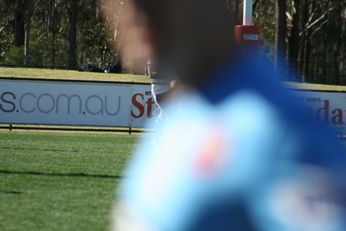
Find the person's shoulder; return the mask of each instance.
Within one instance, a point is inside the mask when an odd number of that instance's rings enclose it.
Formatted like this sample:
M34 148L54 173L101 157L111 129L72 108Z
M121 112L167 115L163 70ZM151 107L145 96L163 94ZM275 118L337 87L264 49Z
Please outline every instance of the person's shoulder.
M281 143L283 138L286 134L287 128L287 123L280 115L275 107L265 98L257 92L249 89L244 89L236 92L225 99L222 103L218 105L219 116L225 130L229 131L229 136L232 136L236 144L241 148L249 150L249 146L253 148L253 152L247 151L245 152L256 153L260 156L261 155L266 156L271 154L277 146Z

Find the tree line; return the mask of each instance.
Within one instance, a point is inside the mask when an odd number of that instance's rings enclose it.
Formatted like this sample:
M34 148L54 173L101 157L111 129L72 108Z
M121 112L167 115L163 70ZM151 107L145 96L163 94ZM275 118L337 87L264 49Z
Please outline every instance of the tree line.
M73 69L78 68L81 64L90 63L101 65L111 62L117 62L117 52L113 50L111 38L107 34L107 30L101 17L99 4L98 0L0 0L0 63L10 65L24 65L36 67L64 68Z
M263 31L263 35L267 42L266 46L272 48L272 54L276 67L282 70L287 74L285 79L293 81L335 84L346 84L346 0L275 0L254 0L255 14L256 22Z
M100 66L119 62L117 46L122 42L116 25L119 15L115 15L111 18L102 17L102 12L110 3L106 5L104 0L0 0L0 64L7 65L22 65L38 67L43 67L77 69L83 64L90 63ZM335 84L346 84L346 0L254 0L254 22L260 27L264 52L273 58L276 68L286 72L286 80ZM242 11L242 0L228 0L228 8L235 14L239 24L241 24ZM130 61L122 63L126 72L134 72L136 65L144 65L142 61L136 62ZM126 4L126 0L111 0L112 7L119 8ZM107 27L111 23L113 27Z

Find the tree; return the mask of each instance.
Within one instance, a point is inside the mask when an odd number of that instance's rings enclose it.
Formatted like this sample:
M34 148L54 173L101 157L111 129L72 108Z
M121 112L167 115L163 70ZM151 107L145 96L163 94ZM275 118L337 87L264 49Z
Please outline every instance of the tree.
M227 7L228 7L230 12L234 15L235 23L235 24L240 25L242 22L242 15L240 7L240 0L227 0Z
M24 51L25 57L25 65L30 65L30 36L31 26L31 22L33 11L33 4L32 0L28 0L27 3L27 11L25 16L26 20L25 25L25 47Z
M308 35L309 31L307 26L308 8L306 4L306 0L301 0L300 3L300 14L301 34L300 38L299 55L298 59L299 65L299 72L301 76L302 82L305 82L306 74L306 68L308 60L307 57L307 53L308 49L307 46L309 45L308 40Z
M68 54L68 68L71 69L75 69L76 67L76 57L77 43L76 39L77 33L77 22L78 4L78 0L71 0L69 4L68 13L69 24L68 41L69 45Z
M287 59L287 65L288 67L290 80L296 80L296 77L298 69L299 46L300 42L300 35L299 37L300 29L300 18L301 12L300 14L301 9L300 0L292 0L291 2L292 14L291 18L292 18L290 33L288 40Z
M286 41L285 43L287 29L286 10L286 0L276 0L276 22L275 43L275 51L274 62L276 70L280 70L280 71L284 72L285 63L286 45Z
M14 43L16 47L20 47L24 45L25 35L25 31L24 27L25 23L24 22L25 19L26 3L28 1L24 0L16 0L15 12L14 13L14 18L15 38Z
M4 62L7 56L6 51L10 49L10 48L14 46L14 18L15 6L16 2L12 0L3 0L1 1L0 2L0 62Z
M0 64L20 65L24 64L39 67L69 68L74 69L79 65L85 63L91 63L101 66L119 61L119 47L126 47L127 37L118 29L122 27L121 18L126 15L125 8L127 0L0 0ZM263 46L263 52L275 61L277 67L288 70L289 76L304 76L304 81L310 82L336 84L346 84L346 1L327 0L253 0L254 14L254 23L260 27ZM237 19L237 24L241 24L242 0L228 0L228 7ZM133 61L124 59L124 70L129 72L133 71ZM302 77L289 79L303 81ZM286 69L284 63L285 56L287 62Z

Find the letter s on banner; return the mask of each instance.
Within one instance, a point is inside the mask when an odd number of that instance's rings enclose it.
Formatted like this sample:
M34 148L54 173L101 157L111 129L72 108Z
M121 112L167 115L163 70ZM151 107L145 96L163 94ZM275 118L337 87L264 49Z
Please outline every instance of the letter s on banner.
M135 108L135 110L138 112L136 113L132 107L131 112L131 116L135 118L140 118L144 115L144 111L145 109L143 104L138 101L139 99L137 98L141 98L142 101L144 101L144 95L140 93L136 93L131 97L132 99L132 103Z
M7 92L2 93L0 96L0 110L4 112L11 112L15 111L16 107L15 103L12 101L16 99L16 95L12 92L7 91ZM10 105L10 109L3 105L6 104ZM8 95L13 97L12 98L12 99L7 98Z
M131 113L132 127L145 127L146 121L152 119L153 119L153 112L155 109L155 105L152 99L151 92L151 88L149 84L134 84L132 85L133 91L131 104Z

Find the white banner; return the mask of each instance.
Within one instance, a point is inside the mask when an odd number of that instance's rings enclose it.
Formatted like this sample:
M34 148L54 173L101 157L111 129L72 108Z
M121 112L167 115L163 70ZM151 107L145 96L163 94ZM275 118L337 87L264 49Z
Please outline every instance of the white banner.
M142 84L128 84L93 82L60 81L0 79L0 123L67 125L100 126L127 127L144 127L145 120L153 117L155 106L150 94L150 85Z
M101 126L143 128L146 120L154 118L155 116L156 107L151 96L149 84L144 84L101 82L73 81L32 80L18 79L0 79L0 123L13 124L31 124L64 125ZM338 133L346 135L346 92L308 91L295 91L302 102L306 103L308 110L316 116L322 121L335 127Z
M309 112L311 113L324 123L332 126L335 128L337 133L341 135L346 135L346 92L340 92L334 91L336 92L326 91L307 91L303 90L303 91L296 90L296 91L301 102L303 102L307 107Z

